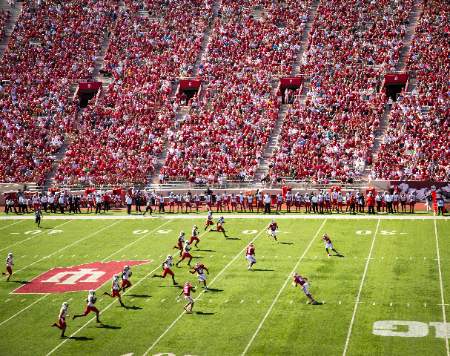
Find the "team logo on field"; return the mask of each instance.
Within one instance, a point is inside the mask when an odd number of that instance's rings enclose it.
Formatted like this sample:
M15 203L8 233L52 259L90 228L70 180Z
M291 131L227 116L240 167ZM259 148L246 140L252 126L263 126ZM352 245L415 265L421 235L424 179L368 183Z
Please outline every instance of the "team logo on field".
M50 270L42 274L35 278L30 282L21 286L12 293L17 294L34 294L57 293L61 293L77 291L86 291L92 289L96 290L106 282L110 280L115 273L120 273L125 265L134 266L149 263L149 260L142 260L140 261L128 261L96 262L68 267L58 267Z

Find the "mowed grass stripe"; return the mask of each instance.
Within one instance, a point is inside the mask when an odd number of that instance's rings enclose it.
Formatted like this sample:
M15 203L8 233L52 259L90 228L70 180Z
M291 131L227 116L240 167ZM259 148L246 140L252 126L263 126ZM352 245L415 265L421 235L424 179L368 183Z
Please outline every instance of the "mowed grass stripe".
M26 220L18 219L20 220L14 221L13 222L0 227L0 231L3 230L10 228L10 227L18 224ZM3 221L2 222L3 224Z
M318 238L300 264L297 271L310 279L310 290L315 299L325 304L316 306L307 304L307 299L301 289L290 287L285 289L249 350L247 355L340 355L343 351L336 345L343 345L345 338L365 263L365 258L370 247L372 235L376 225L376 221L327 220L323 233L328 233L335 247L344 257L327 257L323 241ZM371 235L359 235L355 233L360 230L372 231ZM242 352L251 335L247 335L245 342L237 352ZM289 269L293 268L290 262Z
M278 291L280 283L284 280L298 257L303 251L322 222L321 220L299 222L294 220L287 221L277 221L280 227L279 243L275 242L264 233L259 240L255 241L257 263L253 272L247 270L247 262L244 255L227 269L215 286L220 292L205 293L197 303L195 309L206 314L190 315L182 318L174 328L156 346L151 352L155 354L167 352L172 352L176 354L191 354L195 355L210 354L231 355L240 353L243 349ZM210 337L199 338L193 343L190 334L184 330L194 330L197 335L207 335L214 334L214 343ZM135 353L140 354L139 347ZM246 222L242 221L244 227Z
M442 320L440 301L440 293L436 255L435 238L433 228L433 221L418 221L413 223L406 221L382 221L373 255L375 259L371 262L363 292L360 306L355 321L353 331L348 350L348 355L354 355L363 350L368 354L380 353L392 355L405 355L420 354L441 355L445 354L445 346L441 339L435 337L434 331L430 326L428 335L424 337L381 336L374 334L374 323L378 321L405 321L418 322L427 324ZM407 327L399 327L398 331L406 331Z

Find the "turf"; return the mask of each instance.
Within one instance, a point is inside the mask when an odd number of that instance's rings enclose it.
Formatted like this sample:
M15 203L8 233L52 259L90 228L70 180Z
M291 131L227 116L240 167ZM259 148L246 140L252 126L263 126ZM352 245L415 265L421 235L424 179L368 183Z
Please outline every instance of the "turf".
M51 220L44 217L41 232L35 235L29 232L37 230L32 220L0 220L0 257L13 250L15 257L15 274L10 283L0 281L0 354L21 355L45 355L52 351L57 355L109 355L171 353L177 355L283 355L343 355L344 349L347 355L408 355L424 353L431 355L448 355L445 338L436 338L433 326L426 337L383 337L372 334L373 322L380 320L406 320L426 323L443 321L443 311L436 245L435 224L438 238L445 304L450 300L450 219L431 220L325 219L280 219L280 243L268 239L265 229L270 219L227 219L226 227L232 239L226 240L220 233L208 232L201 236L200 251L194 250L195 261L201 261L211 270L208 281L212 290L204 293L199 287L194 295L198 298L192 315L183 314L183 300L176 301L181 289L172 286L169 279L150 278L153 271L158 272L163 257L169 253L176 254L172 248L181 229L189 233L193 223L203 227L203 217L189 219L85 220ZM67 334L73 338L60 339L58 330L48 326L56 320L61 302L69 300L71 315L84 311L85 292L42 295L10 294L23 283L54 267L76 265L89 262L149 259L151 263L134 267L132 281L135 286L124 295L123 300L131 308L123 309L112 299L100 295L109 289L109 281L97 291L103 326L91 321L91 316L73 321L69 317ZM296 270L310 278L312 295L324 304L316 306L306 304L306 298L298 288L293 288L288 277L297 265ZM257 263L254 271L247 271L243 250L253 238L256 246ZM344 257L327 257L320 237L325 231L330 235L336 248ZM177 280L197 282L184 263L180 269L174 268ZM135 230L148 230L147 235L135 235ZM444 305L447 322L450 318L449 307Z

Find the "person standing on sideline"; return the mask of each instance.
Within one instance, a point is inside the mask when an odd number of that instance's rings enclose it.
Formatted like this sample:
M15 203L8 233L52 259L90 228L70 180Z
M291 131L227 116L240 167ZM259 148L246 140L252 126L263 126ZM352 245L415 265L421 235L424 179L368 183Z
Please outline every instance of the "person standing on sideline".
M133 200L130 194L127 194L125 200L126 200L127 210L127 214L129 215L131 214L132 202Z
M267 193L265 193L264 196L264 214L270 214L271 212L271 198L269 194Z

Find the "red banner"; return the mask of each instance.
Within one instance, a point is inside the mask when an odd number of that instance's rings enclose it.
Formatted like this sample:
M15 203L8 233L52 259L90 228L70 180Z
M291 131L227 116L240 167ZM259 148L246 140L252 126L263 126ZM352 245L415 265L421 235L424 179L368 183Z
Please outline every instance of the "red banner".
M191 90L197 90L199 89L201 84L201 80L197 79L180 79L179 83L179 87L180 91Z
M79 83L79 91L95 91L99 90L102 85L102 83L100 82L82 82L84 83Z
M298 88L301 86L302 82L302 78L300 77L286 77L280 79L280 89L282 90L288 88Z
M408 73L388 73L390 74L385 74L385 85L405 85L408 79Z

